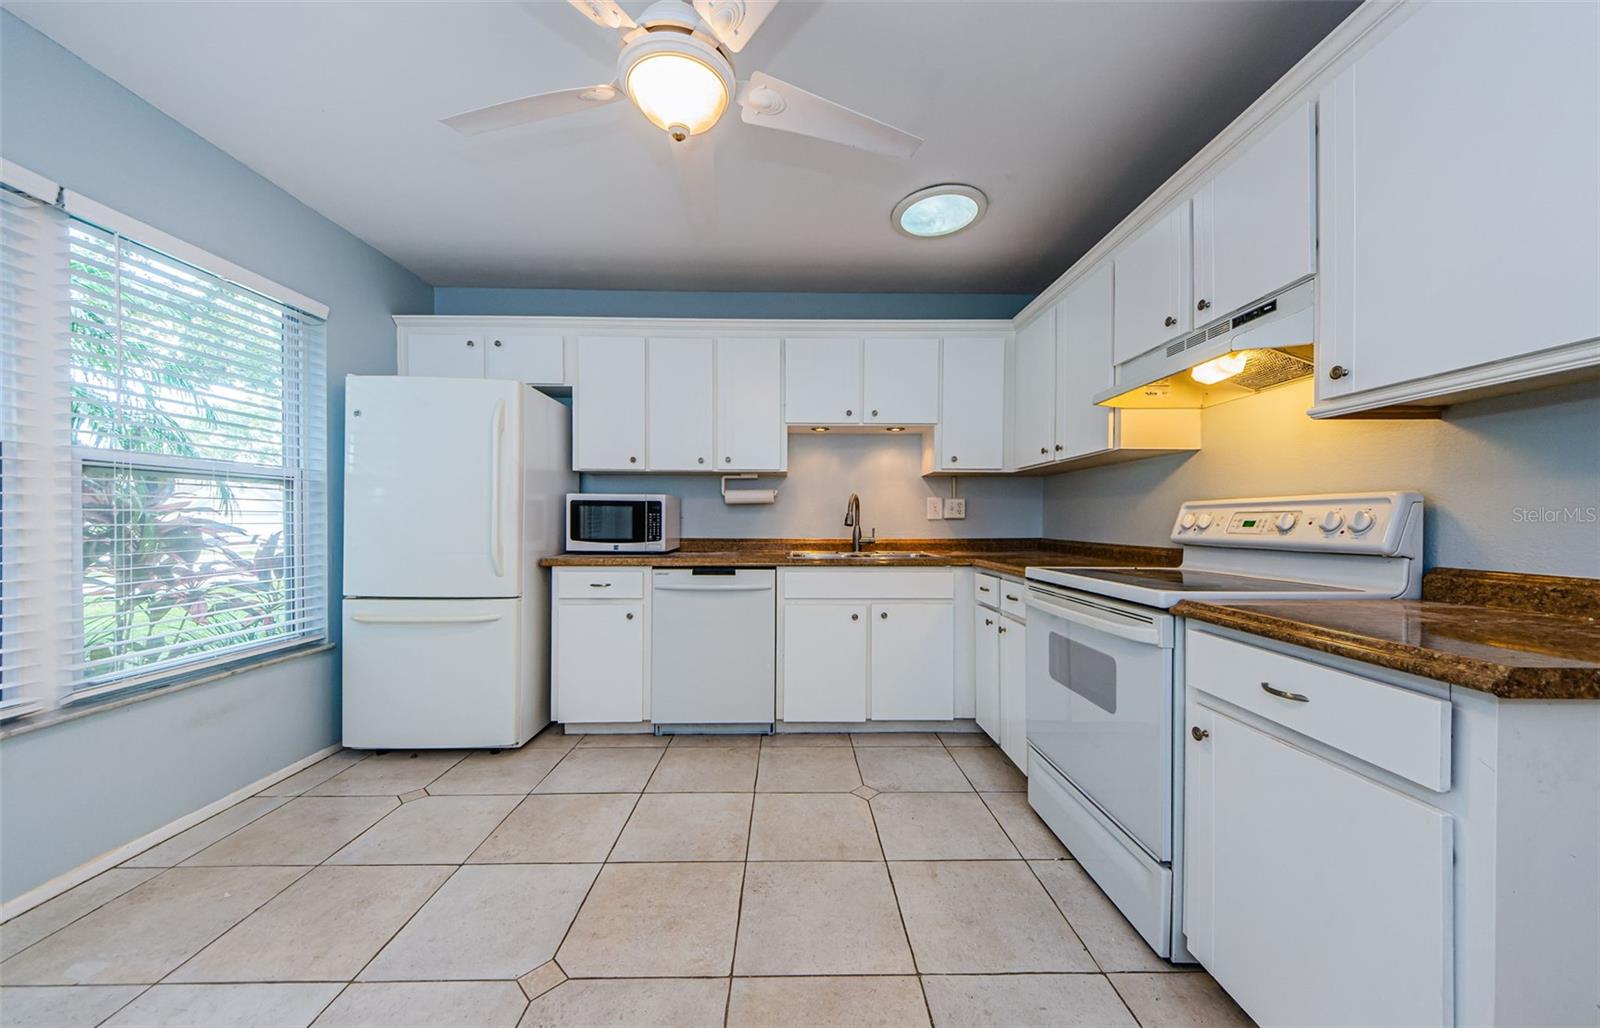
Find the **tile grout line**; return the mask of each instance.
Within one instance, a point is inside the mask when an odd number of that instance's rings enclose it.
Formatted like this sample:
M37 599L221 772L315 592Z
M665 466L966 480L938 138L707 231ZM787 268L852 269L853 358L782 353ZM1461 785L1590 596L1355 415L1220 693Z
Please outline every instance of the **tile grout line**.
M747 825L745 852L741 868L741 881L734 928L733 945L730 956L728 984L725 996L723 1025L727 1028L731 1013L732 986L737 966L738 941L742 925L743 903L747 886L750 863L749 857L753 832L754 807L757 796L755 789L756 783L753 779L750 792L751 800L750 813ZM758 752L757 765L757 775L759 775L760 758Z
M897 914L912 965L912 972L916 979L930 1026L933 1022L931 1008L926 992L920 967L909 934L894 878L881 839L881 834L871 800L864 800L867 804L868 810L883 862L885 876L889 883Z

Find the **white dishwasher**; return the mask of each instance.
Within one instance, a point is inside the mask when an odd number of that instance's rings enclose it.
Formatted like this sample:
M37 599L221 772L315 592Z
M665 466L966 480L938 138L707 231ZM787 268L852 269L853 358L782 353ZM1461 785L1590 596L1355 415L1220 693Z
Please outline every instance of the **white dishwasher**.
M710 568L656 569L652 575L651 719L657 726L745 725L770 729L775 717L775 572L771 569Z

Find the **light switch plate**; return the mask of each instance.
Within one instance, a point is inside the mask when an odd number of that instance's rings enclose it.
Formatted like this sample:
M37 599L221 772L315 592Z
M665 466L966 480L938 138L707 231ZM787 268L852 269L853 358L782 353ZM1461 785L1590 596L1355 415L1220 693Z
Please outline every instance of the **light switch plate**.
M952 497L943 499L943 518L948 519L964 519L966 515L965 498Z
M928 520L942 520L945 516L943 512L943 503L939 497L928 497L926 501L926 516Z

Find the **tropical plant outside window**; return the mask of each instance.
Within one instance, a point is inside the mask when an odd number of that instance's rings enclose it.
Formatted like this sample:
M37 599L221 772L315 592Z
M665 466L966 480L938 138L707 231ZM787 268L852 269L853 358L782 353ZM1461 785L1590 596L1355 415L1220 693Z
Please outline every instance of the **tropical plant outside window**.
M320 404L320 367L307 351L320 341L320 324L293 310L110 232L75 222L70 233L72 439L79 467L81 655L74 683L85 690L299 637L321 629L320 568L307 568L305 556L316 548L306 469L316 460L307 416Z

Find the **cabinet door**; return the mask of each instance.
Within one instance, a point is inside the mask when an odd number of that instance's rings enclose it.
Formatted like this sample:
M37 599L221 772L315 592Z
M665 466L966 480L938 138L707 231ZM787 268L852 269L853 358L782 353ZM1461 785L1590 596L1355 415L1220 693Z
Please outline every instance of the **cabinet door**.
M870 715L875 720L946 720L954 717L953 605L946 603L881 603L871 606Z
M1063 296L1057 307L1057 341L1054 456L1060 460L1104 451L1112 447L1112 411L1094 404L1094 395L1113 385L1112 291L1113 265L1107 260L1075 283Z
M1026 625L1002 616L998 625L1001 735L999 743L1006 756L1025 774L1027 769L1026 712L1025 708L1026 680L1025 673Z
M1449 815L1223 714L1209 716L1209 737L1188 745L1210 748L1209 763L1186 813L1186 855L1206 847L1200 863L1209 874L1208 910L1193 926L1206 934L1207 968L1251 1016L1262 1024L1448 1024L1453 1022L1452 824ZM1381 945L1375 944L1374 927L1380 925Z
M1115 255L1114 356L1117 363L1128 360L1187 331L1192 326L1190 298L1191 286L1190 205L1187 200L1149 226Z
M578 470L644 470L646 466L646 377L647 343L643 337L581 337L577 346L577 380L574 387L574 467Z
M1194 235L1194 324L1205 324L1311 275L1315 270L1314 160L1315 142L1314 107L1308 103L1250 145L1246 151L1232 160L1198 192L1193 201Z
M775 471L784 469L785 427L783 423L781 341L776 338L718 339L716 346L717 439L716 460L718 471Z
M482 334L468 332L412 332L406 334L406 375L427 377L484 378L485 366Z
M939 420L940 342L939 338L880 337L863 340L863 421L870 424L933 424Z
M512 380L537 385L565 385L564 364L564 343L561 335L541 335L522 333L504 333L489 331L484 334L489 343L485 348L485 376L491 378Z
M643 608L639 603L559 603L556 614L555 719L564 723L635 722L644 720L645 669L645 642Z
M979 608L975 615L975 661L976 723L998 745L1001 738L1000 688L1000 658L998 626L999 615L992 611Z
M796 722L855 722L867 720L868 610L864 605L842 603L786 604L784 611L782 720Z
M848 337L810 337L786 339L784 343L784 370L786 419L791 424L841 424L861 421L861 339Z
M952 470L998 470L1004 467L1005 391L1005 337L973 338L944 339L942 360L943 365L939 428L939 468Z
M1336 78L1320 96L1318 172L1321 248L1317 347L1319 400L1458 370L1600 336L1600 154L1595 127L1600 124L1600 5L1590 3L1456 4L1424 4ZM1349 369L1339 380L1328 375L1334 364Z
M1013 427L1014 463L1018 468L1047 463L1054 458L1054 409L1056 338L1056 308L1052 307L1017 332L1015 360L1015 418Z
M707 471L715 467L714 442L714 344L711 338L658 337L649 339L648 414L647 448L650 470L677 471Z

